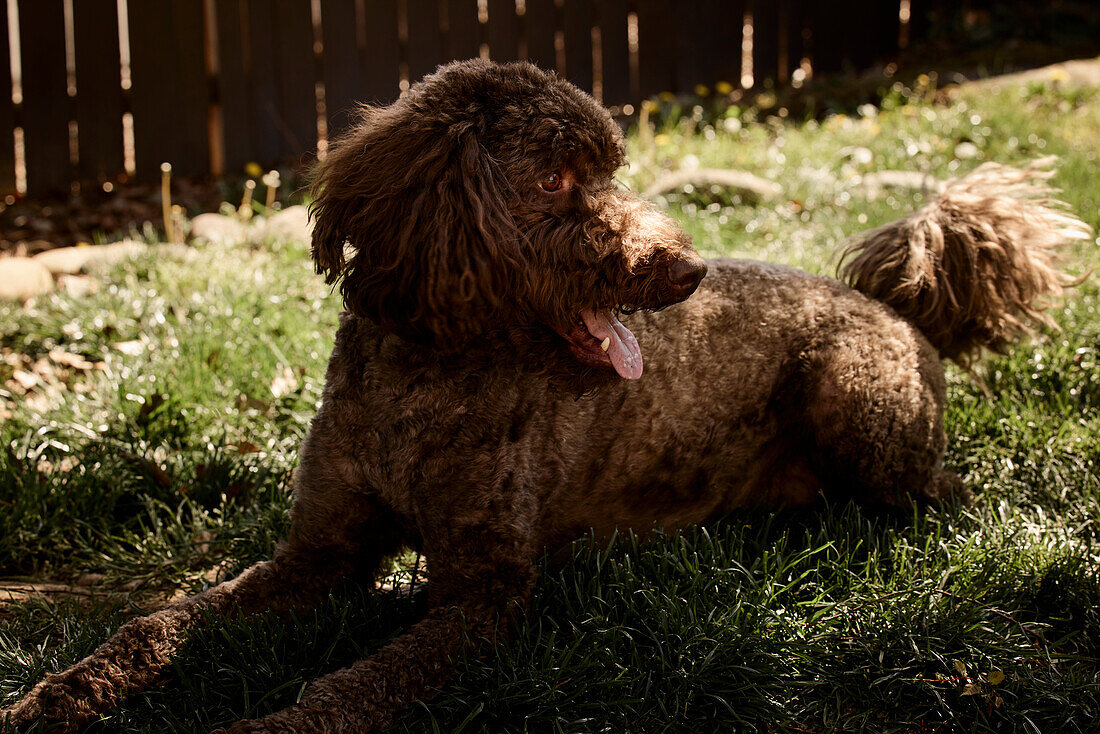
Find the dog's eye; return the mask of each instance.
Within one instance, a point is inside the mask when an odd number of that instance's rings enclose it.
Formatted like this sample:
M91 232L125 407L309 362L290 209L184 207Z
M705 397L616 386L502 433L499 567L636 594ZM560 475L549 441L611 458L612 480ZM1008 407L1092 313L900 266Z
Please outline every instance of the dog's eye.
M562 184L562 179L560 173L555 171L555 172L549 174L540 182L540 186L544 191L553 192L559 190Z

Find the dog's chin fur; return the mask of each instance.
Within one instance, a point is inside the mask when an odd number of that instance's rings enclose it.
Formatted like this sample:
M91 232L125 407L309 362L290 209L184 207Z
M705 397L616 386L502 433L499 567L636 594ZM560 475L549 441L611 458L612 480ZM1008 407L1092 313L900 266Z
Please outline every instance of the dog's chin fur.
M338 287L347 308L336 336L321 406L302 445L289 533L272 558L228 582L126 625L87 659L41 682L8 712L17 726L42 716L71 732L131 694L165 680L175 651L210 612L229 615L309 609L343 576L374 577L386 559L409 545L425 552L430 566L429 611L423 619L365 660L311 683L298 704L257 721L237 723L230 732L361 732L382 730L417 699L444 684L464 642L504 631L529 599L543 553L582 534L688 526L748 506L791 506L828 494L882 504L937 503L962 492L958 478L943 466L944 357L967 360L986 348L1001 348L1042 317L1042 302L1068 282L1054 267L1054 247L1089 231L1052 200L1041 165L1018 171L994 165L954 183L922 212L854 241L843 273L854 287L773 264L715 260L706 279L688 238L673 221L611 183L624 158L621 133L604 109L575 87L530 65L474 61L443 67L388 108L364 108L361 124L334 145L315 178L313 249L317 270ZM645 374L633 381L633 355L618 343L616 370L581 365L565 337L585 313L581 347L594 349L609 312L620 312L640 345Z

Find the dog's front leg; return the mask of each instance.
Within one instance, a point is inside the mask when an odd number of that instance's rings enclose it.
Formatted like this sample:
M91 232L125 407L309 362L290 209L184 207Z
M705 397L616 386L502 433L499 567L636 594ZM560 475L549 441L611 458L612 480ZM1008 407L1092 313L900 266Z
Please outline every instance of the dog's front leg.
M412 703L431 694L447 681L466 640L477 641L507 630L528 601L536 574L535 552L526 523L507 518L497 518L476 528L436 530L436 542L426 548L430 578L428 590L431 609L425 618L370 657L315 681L306 691L300 703L259 720L239 722L229 729L230 734L289 733L295 734L376 732L385 729Z
M129 621L90 655L65 671L49 675L33 688L10 709L0 712L0 722L8 715L11 725L27 725L39 718L56 725L51 731L75 732L101 713L115 706L124 696L161 684L167 675L173 655L206 613L252 613L263 610L284 610L294 607L309 607L329 589L335 577L343 573L345 569L319 566L314 558L295 554L284 547L273 560L256 564L235 578L199 594L177 602L151 615Z

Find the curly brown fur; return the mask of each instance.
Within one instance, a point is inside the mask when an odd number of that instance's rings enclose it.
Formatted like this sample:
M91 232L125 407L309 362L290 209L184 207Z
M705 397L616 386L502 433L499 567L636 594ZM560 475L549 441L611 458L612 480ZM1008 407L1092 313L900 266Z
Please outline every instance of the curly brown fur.
M1036 160L1022 170L988 162L969 175L949 183L943 193L925 207L906 218L857 236L844 250L838 272L853 288L894 308L900 315L916 325L944 357L966 365L985 348L1001 352L1036 325L1054 326L1044 311L1044 304L1074 281L1056 268L1056 249L1067 240L1088 238L1089 228L1064 210L1046 181L1053 175L1053 157Z
M976 337L960 342L920 316L935 302L934 324L972 322L970 271L956 267L957 251L981 250L976 271L999 284L983 301L981 323L1010 324L1062 281L1047 265L1043 251L1080 228L1065 215L1005 198L1037 192L1027 174L996 170L962 181L918 217L887 229L857 257L857 282L881 284L889 306L829 279L766 263L720 259L706 268L676 224L611 183L623 158L621 133L605 111L574 87L529 65L472 61L443 67L387 109L364 108L361 124L336 145L316 176L313 250L318 270L339 287L347 307L336 335L322 403L302 448L289 534L273 559L220 586L127 625L79 665L45 679L8 712L18 724L42 716L73 731L125 696L164 679L171 656L205 612L246 613L310 606L345 574L372 578L384 558L407 546L423 550L431 568L427 616L369 658L313 682L296 706L231 727L233 732L363 732L384 729L411 703L445 683L465 635L488 638L525 608L542 554L584 533L698 524L747 506L783 506L809 502L822 493L887 503L936 502L961 489L957 476L943 468L945 384L940 353L917 327L929 328L948 357L965 353ZM942 289L942 297L897 283L914 266ZM905 255L910 247L936 251L918 267ZM984 341L998 347L1014 332L999 326Z

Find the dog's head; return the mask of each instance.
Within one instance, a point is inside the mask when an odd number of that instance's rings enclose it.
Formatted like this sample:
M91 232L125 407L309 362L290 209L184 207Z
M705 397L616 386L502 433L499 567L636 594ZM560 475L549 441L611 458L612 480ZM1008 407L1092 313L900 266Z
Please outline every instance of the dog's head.
M611 179L624 160L622 133L604 108L574 86L527 63L501 65L475 60L443 66L387 108L364 108L359 125L331 147L315 178L313 252L318 271L340 286L346 308L405 338L451 352L492 334L508 334L512 344L525 339L542 344L541 359L557 356L576 370L637 378L643 368L638 343L615 316L622 311L662 308L682 300L695 291L707 268L674 221L616 187Z

